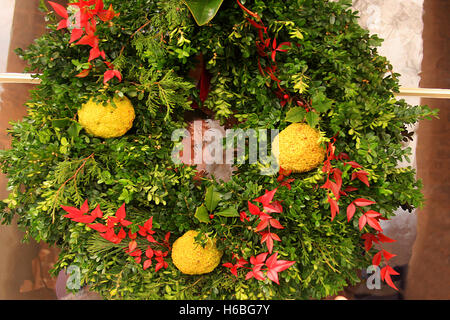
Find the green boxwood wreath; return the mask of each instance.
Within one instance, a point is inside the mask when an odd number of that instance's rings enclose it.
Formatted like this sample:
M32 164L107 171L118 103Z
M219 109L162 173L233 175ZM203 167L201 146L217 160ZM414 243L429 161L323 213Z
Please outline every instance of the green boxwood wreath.
M356 271L370 266L375 248L365 252L363 234L378 234L368 223L361 232L357 224L363 214L359 209L348 223L345 210L354 199L363 198L376 202L370 208L388 219L399 206L410 209L422 206L421 182L416 180L413 167L397 169L397 164L411 154L401 143L408 135L406 125L435 116L436 112L424 106L411 106L393 95L399 88L397 76L388 61L376 52L381 40L359 26L357 14L350 9L351 1L297 0L245 0L245 7L259 15L272 41L292 43L277 51L275 76L284 92L280 101L278 84L264 72L274 60L258 55L259 30L247 18L255 20L234 1L225 1L212 21L201 27L196 24L185 4L178 0L105 0L105 8L111 4L120 15L105 23L99 21L96 32L100 39L100 47L122 76L103 83L103 75L109 68L100 58L94 59L88 76L75 77L88 66L89 46L69 44L70 32L56 29L60 19L43 0L40 7L48 13L48 31L25 50L16 50L29 64L29 70L42 72L41 84L31 91L27 117L11 125L12 149L0 151L1 170L8 175L10 195L0 206L2 223L12 223L13 217L30 238L56 245L62 250L53 273L73 265L80 267L82 285L88 285L107 299L315 299L331 295L359 281ZM207 178L197 179L194 167L174 164L171 159L173 130L187 126L183 117L193 108L193 100L206 113L231 127L246 129L283 129L293 122L305 121L322 131L325 145L334 136L336 154L344 153L367 172L370 187L351 176L355 169L341 161L332 161L342 172L342 186L353 185L359 189L339 199L340 213L330 220L329 192L322 187L327 177L321 166L309 172L291 175L290 189L277 181L278 175L262 176L258 165L241 164L228 183ZM130 244L127 238L118 244L107 241L85 224L66 219L60 205L80 208L87 198L91 209L99 205L105 217L112 216L124 202L133 233L152 216L155 240L171 232L170 243L190 229L217 237L217 248L224 251L221 264L211 273L200 275L183 275L166 256L167 267L155 272L154 265L146 269L124 250ZM280 259L296 262L279 275L279 285L269 280L244 279L249 269L239 268L235 277L223 264L236 262L234 254L247 260L268 250L255 230L258 220L248 212L248 202L276 188L275 200L280 201L284 212L272 214L284 228L275 230L282 242L275 241L273 249ZM119 138L100 139L86 133L76 120L77 110L92 97L107 100L115 95L126 96L132 101L136 115L132 129ZM196 81L189 76L198 66L201 56L211 80L208 97L202 105ZM207 190L220 196L213 212L227 212L212 219L202 211L212 203L204 203ZM143 251L155 244L139 238L136 245ZM242 221L236 213L244 211L250 219Z

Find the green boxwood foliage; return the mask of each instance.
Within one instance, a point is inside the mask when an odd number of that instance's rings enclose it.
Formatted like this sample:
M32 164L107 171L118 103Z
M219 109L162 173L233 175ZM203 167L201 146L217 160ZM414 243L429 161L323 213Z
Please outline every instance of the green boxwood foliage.
M237 127L244 129L284 129L295 114L296 104L281 106L276 94L276 84L261 75L258 68L256 42L259 33L248 22L244 13L234 1L225 1L214 19L204 26L198 27L185 4L178 0L104 0L121 14L109 23L98 24L97 31L101 40L100 46L123 76L122 83L114 79L104 86L101 78L107 67L100 59L94 61L91 73L85 78L74 77L86 66L90 48L69 43L70 33L55 29L60 18L53 13L48 13L48 31L25 50L16 50L29 64L29 69L41 72L41 84L31 91L27 117L11 125L12 149L0 151L0 169L8 175L10 195L0 206L2 223L11 223L14 216L28 238L44 241L62 248L54 273L73 264L80 268L82 282L108 299L293 299L321 298L336 293L348 284L359 281L355 271L371 265L371 255L365 254L357 220L359 212L349 224L343 212L331 221L326 191L317 188L326 178L321 168L305 173L293 175L292 189L280 187L274 199L282 201L284 212L277 217L285 229L277 231L283 242L273 245L281 259L297 262L280 275L280 286L270 281L245 280L245 270L239 270L239 278L232 275L227 268L219 266L210 274L195 276L181 275L168 258L169 266L155 273L152 268L145 270L121 249L127 244L115 245L99 237L97 233L84 225L65 218L61 205L80 207L87 198L92 209L98 204L106 215L112 215L122 203L126 203L127 219L138 225L153 216L157 236L172 232L171 242L188 230L195 229L217 235L218 246L225 251L222 262L231 262L233 252L247 259L266 250L259 235L236 217L216 216L208 223L202 223L194 215L203 202L207 188L212 186L221 195L217 210L233 207L238 212L247 210L247 202L278 186L277 176L261 176L258 165L239 164L231 180L227 183L206 178L196 184L194 167L173 164L170 155L175 143L170 140L174 129L185 127L184 112L191 109L191 100L199 101L196 82L188 76L201 53L212 78L210 92L204 106L215 113L215 118L225 122L232 116L239 120ZM359 26L357 15L350 8L350 1L299 0L277 1L247 0L244 5L260 15L272 37L297 44L277 56L277 74L283 87L307 101L312 100L319 117L310 120L329 138L337 134L336 151L346 153L369 172L370 189L360 182L357 196L376 201L372 208L388 219L399 206L418 207L422 205L421 182L416 180L414 168L397 168L398 163L410 156L410 150L402 147L406 125L435 116L435 112L424 106L411 106L393 95L399 88L397 76L388 61L376 52L381 40ZM123 137L104 140L88 135L76 121L77 110L92 96L107 97L127 95L135 106L136 118L133 128ZM339 163L344 185L350 181L349 167ZM353 199L342 198L342 209ZM375 232L366 225L364 232ZM40 7L47 11L43 0Z

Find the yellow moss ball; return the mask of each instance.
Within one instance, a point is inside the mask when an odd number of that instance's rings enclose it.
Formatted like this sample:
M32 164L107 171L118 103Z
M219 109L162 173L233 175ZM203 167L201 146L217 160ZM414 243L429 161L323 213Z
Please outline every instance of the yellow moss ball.
M196 275L208 273L214 270L220 262L223 252L218 250L213 240L209 239L204 247L195 241L195 237L198 235L197 231L192 230L188 231L174 242L172 250L172 260L174 264L183 274Z
M78 118L81 125L87 132L95 136L103 138L112 138L122 136L132 127L135 116L134 109L129 99L125 97L122 98L116 97L113 100L115 106L111 103L104 104L101 102L94 102L93 99L84 104L78 112Z
M273 150L279 164L284 170L292 170L292 172L300 173L309 171L315 168L324 161L326 150L319 144L320 132L317 130L304 123L293 123L284 130L279 133L275 138L272 145Z

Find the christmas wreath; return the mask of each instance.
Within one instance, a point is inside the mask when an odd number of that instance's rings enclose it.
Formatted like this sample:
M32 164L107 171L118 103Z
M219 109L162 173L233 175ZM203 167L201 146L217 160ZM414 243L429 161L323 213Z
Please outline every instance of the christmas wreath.
M399 88L397 76L388 61L376 52L381 40L360 27L350 1L298 0L197 1L163 0L80 0L66 6L41 0L40 8L47 13L48 32L18 54L29 63L28 71L40 72L41 84L31 91L27 117L11 125L12 148L0 152L0 167L9 179L9 198L0 204L2 223L10 223L16 216L18 225L26 231L26 237L58 246L61 251L54 273L76 265L80 271L80 282L109 299L321 299L359 281L357 271L372 265L380 266L382 279L394 287L391 276L396 273L388 261L395 255L383 249L383 243L395 241L384 235L379 221L389 219L398 207L413 209L422 206L421 186L412 167L398 168L398 163L411 155L401 142L409 137L408 125L436 115L427 106L412 106L393 97ZM244 144L243 161L234 164L232 178L221 180L198 169L195 164L173 161L181 142L173 138L173 133L188 127L186 118L193 113L216 120L229 129L257 132L253 140L276 148L279 171L262 174L269 164L263 159L250 163L252 143ZM279 129L276 138L264 133Z

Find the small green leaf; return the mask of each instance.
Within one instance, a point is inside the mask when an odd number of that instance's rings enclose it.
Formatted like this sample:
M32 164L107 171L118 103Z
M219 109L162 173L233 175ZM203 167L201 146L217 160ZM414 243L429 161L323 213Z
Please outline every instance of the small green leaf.
M205 223L209 223L210 220L208 212L204 205L200 205L202 206L198 207L196 211L194 216L201 222Z
M68 131L69 136L73 138L78 137L81 130L82 130L82 126L79 123L75 122L69 127Z
M306 120L309 126L313 127L313 129L317 125L319 121L319 117L317 113L311 111L306 114Z
M217 13L223 1L224 0L182 0L187 6L192 14L197 24L200 26L204 25L211 21Z
M304 108L300 107L294 107L287 112L285 120L287 122L293 122L291 123L302 122L304 119L306 114L306 110Z
M205 203L206 207L210 213L211 212L214 211L214 210L217 206L221 198L221 194L215 191L213 186L212 186L207 189L205 199Z
M240 216L238 211L233 207L231 207L214 214L216 215L226 217L238 217Z

